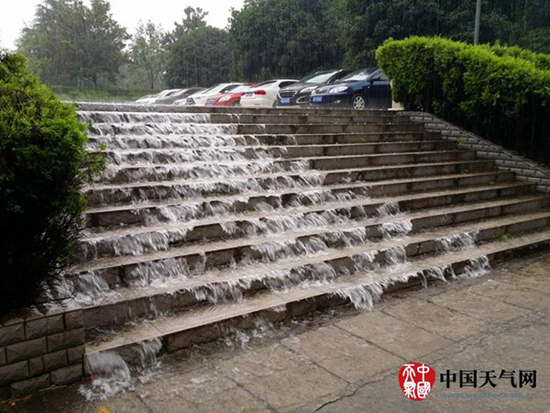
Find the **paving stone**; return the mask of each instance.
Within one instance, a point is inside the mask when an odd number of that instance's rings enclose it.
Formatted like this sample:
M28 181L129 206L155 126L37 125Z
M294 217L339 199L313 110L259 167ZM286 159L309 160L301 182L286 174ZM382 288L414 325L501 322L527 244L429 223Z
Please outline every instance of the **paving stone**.
M47 336L48 332L48 321L46 317L42 318L25 322L25 333L26 339L30 339Z
M52 384L59 385L63 385L73 383L80 380L83 375L83 368L82 364L76 364L56 370L51 372L51 380Z
M4 346L10 344L20 342L25 340L25 336L24 325L23 323L19 323L7 326L0 327L0 346Z
M79 346L78 346L71 348L70 347L67 351L69 365L70 364L82 363L85 349L83 345Z
M452 342L436 334L427 331L419 327L400 320L379 311L368 312L342 321L336 324L338 327L342 328L410 361L413 361L420 356L431 353L436 350L451 344Z
M49 335L65 331L64 315L63 314L59 314L59 315L52 316L47 318L48 328L48 335Z
M13 363L21 360L25 360L46 353L46 337L42 337L36 339L24 341L19 343L10 345L6 347L6 354L8 363Z
M517 317L528 314L529 311L521 308L504 303L501 301L474 294L465 290L461 289L459 290L450 290L439 295L431 297L429 301L441 306L451 309L475 318L481 319L485 322L505 322Z
M543 291L534 291L520 286L516 284L511 284L504 282L500 282L496 280L487 280L486 282L470 287L469 291L473 293L485 296L490 298L521 307L536 310L550 307L550 293L546 293Z
M413 298L407 299L393 305L389 304L384 308L384 312L405 321L411 325L421 327L429 331L453 340L459 340L480 332L489 327L485 323L479 320L428 302L423 300L418 300Z
M39 374L42 374L45 370L44 366L44 362L42 356L41 356L29 359L28 363L29 369L29 375L30 377L35 376Z
M65 313L64 318L65 316L65 321L66 329L68 330L75 329L83 327L83 314L81 310L76 310L78 311L73 311Z
M305 404L324 399L332 394L340 392L346 387L346 382L336 377L330 373L286 349L279 347L265 347L255 351L251 350L234 358L220 362L219 369L227 375L235 380L246 389L278 410L287 411Z
M45 374L40 376L29 379L11 384L11 389L12 397L20 397L39 390L44 389L50 386L50 378L49 374Z
M189 373L174 375L166 379L145 385L140 393L144 394L143 399L145 404L152 407L154 411L171 412L212 412L219 411L234 412L239 411L270 412L266 404L238 386L235 382L220 374L207 369L202 369Z
M283 340L282 343L298 353L302 354L327 370L349 382L356 382L375 377L382 372L394 367L402 365L404 360L340 329L333 326L325 327Z
M28 365L28 361L23 361L12 364L10 364L0 367L0 386L2 386L17 381L25 379L29 377Z
M67 349L73 347L84 344L84 329L77 329L52 335L47 337L48 347L48 352L52 352L63 349Z
M67 365L68 363L67 350L62 350L52 353L48 353L43 356L44 364L46 371L51 371Z

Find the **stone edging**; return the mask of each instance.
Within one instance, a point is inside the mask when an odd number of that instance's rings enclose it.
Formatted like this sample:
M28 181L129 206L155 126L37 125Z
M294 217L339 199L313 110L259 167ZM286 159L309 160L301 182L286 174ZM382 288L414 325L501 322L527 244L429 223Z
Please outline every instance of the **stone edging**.
M79 380L83 377L84 333L82 311L78 310L51 315L33 314L26 318L16 318L6 321L0 320L0 398L16 397L55 385L65 385Z
M493 160L499 170L509 171L514 172L518 180L525 181L537 184L537 190L546 193L550 193L550 171L538 165L532 161L514 154L491 142L459 127L451 123L439 118L432 114L424 112L399 111L397 116L407 116L412 122L424 124L426 131L431 132L440 132L443 139L457 141L460 147L476 151L477 155L481 158Z

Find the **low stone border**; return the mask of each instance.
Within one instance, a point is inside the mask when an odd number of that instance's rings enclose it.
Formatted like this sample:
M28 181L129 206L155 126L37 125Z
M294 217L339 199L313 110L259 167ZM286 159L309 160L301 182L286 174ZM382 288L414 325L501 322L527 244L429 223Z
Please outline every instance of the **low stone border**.
M0 396L5 398L16 397L55 385L65 385L79 380L83 377L84 333L82 312L78 310L63 313L51 314L33 314L25 318L14 318L7 320L0 320Z
M461 148L475 150L479 157L493 160L499 170L510 171L514 172L518 180L531 182L537 184L537 190L546 193L550 193L550 171L525 158L514 154L493 143L440 118L432 114L424 112L398 111L398 115L408 117L412 122L424 124L427 132L440 132L443 139L457 141Z

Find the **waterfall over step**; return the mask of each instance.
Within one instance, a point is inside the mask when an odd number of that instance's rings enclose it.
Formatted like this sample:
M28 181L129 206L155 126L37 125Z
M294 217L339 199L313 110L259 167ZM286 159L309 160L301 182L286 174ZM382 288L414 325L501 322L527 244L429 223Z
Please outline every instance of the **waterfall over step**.
M85 189L88 204L85 232L62 290L67 307L83 309L87 340L87 372L107 376L95 384L99 389L112 387L106 370L125 379L122 388L132 387L130 366L157 365L157 355L219 338L226 334L288 319L326 306L350 303L361 309L370 309L384 292L416 283L482 276L493 264L550 243L550 196L537 193L533 184L516 181L513 173L497 170L493 162L478 158L473 151L465 150L396 112L286 109L252 110L243 109L223 110L161 106L80 104L79 117L90 122L88 146L95 151L102 150L107 162L107 170Z

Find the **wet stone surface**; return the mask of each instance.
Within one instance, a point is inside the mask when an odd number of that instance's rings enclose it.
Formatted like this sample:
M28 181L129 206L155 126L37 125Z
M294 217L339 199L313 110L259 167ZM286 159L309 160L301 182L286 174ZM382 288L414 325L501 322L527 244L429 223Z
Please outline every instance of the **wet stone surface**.
M373 312L363 312L347 307L333 309L282 325L264 325L248 333L237 333L233 337L163 356L160 369L130 385L129 390L101 400L88 400L82 396L91 384L85 383L38 392L30 397L0 404L0 411L113 412L311 411L342 412L385 411L408 411L545 412L550 404L550 277L550 256L546 254L515 261L494 269L481 278L434 284L426 288L389 294L375 304ZM497 387L459 388L457 381L448 388L437 378L432 393L423 402L411 402L404 396L398 384L398 370L407 361L426 363L438 372L468 370L508 370L537 370L537 387L514 388L505 380L498 381Z

